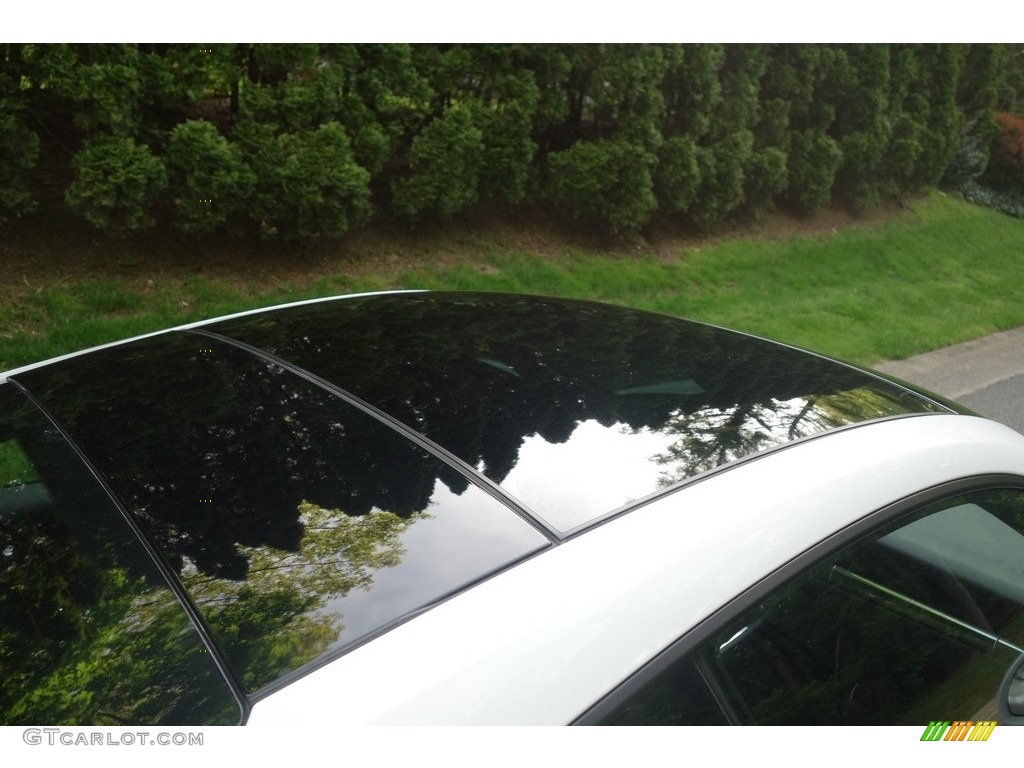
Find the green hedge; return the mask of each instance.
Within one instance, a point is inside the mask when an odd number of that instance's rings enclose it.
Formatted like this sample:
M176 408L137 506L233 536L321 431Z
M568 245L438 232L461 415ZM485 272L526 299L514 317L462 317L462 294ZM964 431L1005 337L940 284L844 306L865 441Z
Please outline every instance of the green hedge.
M338 236L364 225L375 213L415 222L458 215L480 204L553 206L565 216L619 232L674 218L703 227L778 205L811 212L835 200L860 208L949 179L975 182L984 175L998 130L992 115L1024 105L1024 49L1017 45L282 45L58 45L0 44L0 215L31 215L47 189L60 188L70 209L104 231L127 233L160 224L192 234L253 231L268 237Z

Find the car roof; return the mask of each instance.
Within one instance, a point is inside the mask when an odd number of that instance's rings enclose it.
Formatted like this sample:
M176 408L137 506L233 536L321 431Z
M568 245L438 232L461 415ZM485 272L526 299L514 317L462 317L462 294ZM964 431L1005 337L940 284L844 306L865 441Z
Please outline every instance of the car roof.
M946 410L937 402L877 376L811 353L700 323L603 304L540 297L460 293L369 294L292 305L196 324L13 371L7 375L60 429L160 556L168 578L181 581L246 692L263 693L381 633L403 620L592 526L764 452L868 421ZM291 616L291 640L262 635L258 653L223 613L244 603L256 622L256 610Z
M506 500L531 512L561 536L677 482L773 447L868 419L947 410L948 404L871 373L802 350L698 322L592 302L506 294L394 292L319 299L248 312L176 328L248 350L328 386L484 477L503 491ZM33 369L75 366L78 353L13 371L5 377L25 381ZM167 332L96 348L85 355L135 344L158 350ZM128 383L126 398L138 394Z

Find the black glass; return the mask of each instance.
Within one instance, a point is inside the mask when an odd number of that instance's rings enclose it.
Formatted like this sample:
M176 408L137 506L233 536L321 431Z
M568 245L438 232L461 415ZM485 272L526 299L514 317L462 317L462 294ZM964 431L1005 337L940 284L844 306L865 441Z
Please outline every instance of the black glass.
M899 414L942 410L938 405L903 389L827 359L724 330L665 316L594 303L494 294L421 293L344 299L255 314L216 323L208 329L273 353L357 395L430 438L497 483L557 529L568 531L666 486L762 450L843 425Z
M257 691L287 675L343 649L550 543L535 527L480 489L459 472L386 425L319 386L237 347L186 332L155 337L80 357L19 377L53 412L82 446L190 593L204 621L246 690Z
M0 725L235 724L241 720L241 709L209 651L185 611L118 510L51 424L12 385L0 385Z
M601 725L634 726L694 726L725 725L729 722L691 660L672 668L671 673L660 676L641 695L630 698L602 721Z

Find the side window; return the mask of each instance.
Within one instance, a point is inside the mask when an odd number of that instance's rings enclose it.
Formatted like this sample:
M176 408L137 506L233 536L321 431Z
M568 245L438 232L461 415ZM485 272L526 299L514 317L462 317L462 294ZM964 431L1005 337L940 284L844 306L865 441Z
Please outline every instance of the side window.
M778 591L708 642L695 657L683 660L627 703L626 709L638 710L655 700L664 702L676 680L692 675L696 664L738 722L771 725L885 725L926 723L933 719L996 720L996 698L1002 678L1024 648L1024 490L991 488L935 503L830 557ZM673 723L696 724L679 705Z
M57 431L12 386L0 385L0 692L0 725L35 724L93 725L238 723L241 716L239 705L185 611L120 514Z
M672 668L669 673L659 678L639 695L632 698L603 720L602 725L692 725L696 726L715 725L727 725L728 721L706 685L692 660L686 660Z

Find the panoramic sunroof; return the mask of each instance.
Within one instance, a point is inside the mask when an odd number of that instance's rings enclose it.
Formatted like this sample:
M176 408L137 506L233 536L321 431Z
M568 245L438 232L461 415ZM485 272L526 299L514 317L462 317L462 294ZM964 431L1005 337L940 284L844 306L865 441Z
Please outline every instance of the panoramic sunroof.
M566 532L674 483L782 443L866 419L941 409L931 402L852 368L780 345L688 321L601 304L498 294L419 293L378 295L317 303L236 318L203 327L276 355L359 397L435 442L503 488L556 529Z

